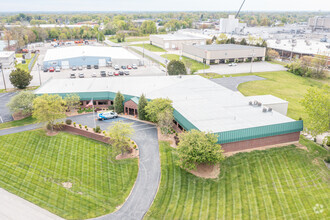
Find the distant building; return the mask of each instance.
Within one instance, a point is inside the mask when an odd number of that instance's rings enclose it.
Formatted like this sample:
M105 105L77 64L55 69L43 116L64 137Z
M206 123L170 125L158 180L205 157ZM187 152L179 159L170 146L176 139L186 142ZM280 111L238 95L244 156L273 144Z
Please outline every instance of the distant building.
M122 65L126 65L139 64L140 59L125 49L120 47L108 47L86 46L73 46L71 47L67 47L51 49L47 50L45 57L43 61L43 66L46 68L59 66L64 69L72 68L72 66L82 66L93 65L106 66L110 61L113 64Z
M203 63L210 64L215 64L233 62L238 62L251 61L251 59L265 60L266 48L262 47L249 46L232 44L217 44L213 45L183 45L182 55Z
M239 19L235 18L235 15L229 15L228 18L221 18L219 24L219 31L222 33L237 33L242 32L242 30L246 27L246 23L239 23Z
M329 31L330 29L330 16L314 16L316 17L309 18L308 23L308 27L310 28L314 31L320 30L325 31Z
M15 52L13 51L0 51L0 64L1 64L3 69L13 68L15 64Z
M174 34L167 34L165 35L150 35L150 44L160 47L167 50L181 50L183 46L182 47L183 44L194 45L205 45L206 43L206 38L204 37L200 37L192 35Z

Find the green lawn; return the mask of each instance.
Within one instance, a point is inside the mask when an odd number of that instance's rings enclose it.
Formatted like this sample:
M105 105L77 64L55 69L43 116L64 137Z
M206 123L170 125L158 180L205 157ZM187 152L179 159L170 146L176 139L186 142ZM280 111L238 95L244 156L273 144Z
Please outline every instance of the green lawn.
M144 219L271 219L325 219L330 215L328 205L330 201L329 172L319 157L324 157L326 152L308 141L313 153L298 149L294 145L281 148L275 148L263 151L255 151L248 153L241 153L225 159L221 165L221 172L219 178L214 180L206 180L195 176L182 169L175 164L176 159L175 149L169 147L168 143L162 142L160 144L162 177L158 193L152 206ZM317 204L323 205L323 213L317 215L312 208Z
M30 124L36 123L36 119L31 116L28 117L20 120L13 121L2 123L0 125L0 130L2 129L14 127L27 125Z
M145 41L149 41L149 37L128 37L130 38L125 38L125 42L129 43L130 42L134 42ZM118 42L116 38L109 38L109 40L115 43L119 43Z
M166 50L164 50L164 49L154 45L148 44L143 44L145 45L141 44L134 44L130 46L136 46L140 47L144 48L143 47L148 50L154 52L166 52Z
M0 187L5 189L21 197L66 219L86 219L106 214L115 211L116 207L122 204L129 194L137 177L138 165L137 159L130 159L118 161L114 159L115 154L105 144L82 137L73 135L66 133L61 133L52 137L46 136L43 130L23 132L4 136L0 136L0 167ZM74 185L69 189L62 187L62 182L70 182ZM111 156L111 159L107 159L108 148Z
M187 62L186 61L191 63L191 68L190 68L192 72L196 72L196 71L204 69L204 64L189 58L184 56L182 56L182 61L185 62ZM180 56L175 54L163 54L161 56L169 60L179 60L180 58ZM209 69L210 67L209 65L205 65L205 69Z
M20 63L16 64L16 68L19 68L24 70L28 72L30 72L28 68L29 64L35 55L36 54L31 54L31 59L26 59L26 63L24 64ZM22 54L16 54L16 57L22 57ZM36 58L34 62L36 62L37 59Z
M286 71L279 71L277 72L271 72L238 74L226 75L226 77L231 76L233 77L238 76L251 75L255 75L266 78L268 80L254 81L243 83L238 86L239 91L246 96L259 95L263 95L270 94L286 100L289 102L288 111L288 116L292 118L298 120L300 116L303 119L307 118L307 114L305 112L303 107L300 103L300 101L309 88L316 87L322 87L323 84L329 84L330 80L328 79L320 80L316 80L311 78L301 77L293 74ZM224 76L222 75L212 73L209 74L199 74L202 76L209 78L220 78Z

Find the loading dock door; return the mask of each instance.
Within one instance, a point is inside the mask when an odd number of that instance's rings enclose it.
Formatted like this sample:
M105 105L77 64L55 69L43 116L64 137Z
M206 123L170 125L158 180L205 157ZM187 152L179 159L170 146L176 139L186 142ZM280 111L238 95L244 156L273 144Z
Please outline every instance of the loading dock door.
M99 66L101 67L105 67L106 65L106 59L99 59Z
M165 49L168 49L169 47L169 43L165 43Z
M69 69L69 61L62 61L61 64L62 69Z

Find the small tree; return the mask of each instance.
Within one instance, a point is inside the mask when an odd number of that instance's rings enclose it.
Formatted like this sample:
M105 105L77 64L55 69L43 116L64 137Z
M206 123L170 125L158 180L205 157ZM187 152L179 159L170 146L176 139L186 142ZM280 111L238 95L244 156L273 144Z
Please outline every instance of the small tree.
M162 98L158 98L149 102L145 108L145 110L147 114L147 118L151 121L157 123L158 123L158 114L164 111L169 110L172 112L173 112L172 101L169 99Z
M312 59L312 63L313 67L312 69L311 76L314 78L324 78L325 76L325 70L327 66L328 58L327 56L323 55L317 55Z
M80 99L79 95L75 94L69 94L65 96L64 101L65 101L67 106L69 110L70 111L71 111L79 107L80 105Z
M118 121L108 128L108 132L107 136L111 137L110 138L110 143L115 149L123 154L126 152L130 152L131 146L130 148L131 141L130 143L130 138L133 134L134 133L134 129L132 127L132 123L128 124L121 121Z
M242 38L241 42L240 40L240 45L247 45L247 42L245 38Z
M118 91L115 97L114 102L114 108L115 112L117 112L119 114L124 112L124 100L125 100L123 95Z
M271 60L272 58L272 60L280 57L279 53L275 50L271 49L268 49L267 51L267 55Z
M217 136L213 134L209 133L202 132L197 130L191 130L191 131L179 134L180 141L178 146L179 165L185 169L191 170L196 169L196 165L201 164L216 164L220 162L224 159L223 152L220 145L217 142Z
M322 133L330 130L330 93L329 86L325 85L322 89L314 88L310 88L307 92L304 97L301 101L301 103L305 109L306 113L308 114L307 123L307 127L308 129L314 137Z
M36 96L32 92L26 91L21 91L21 92L14 96L7 105L11 112L17 113L21 113L25 115L32 114L33 104L33 100L34 100Z
M32 116L38 120L36 121L40 123L42 122L46 122L50 125L52 130L55 124L56 120L60 119L65 117L65 108L66 110L65 101L58 95L51 95L45 94L41 96L39 96L33 100L33 112Z
M187 73L186 67L185 66L183 62L176 60L172 60L168 63L167 68L167 70L169 75L186 75Z
M139 100L138 107L138 113L139 119L143 120L147 120L147 116L145 108L147 106L148 102L144 95L145 94L142 94Z
M163 134L167 135L171 133L172 125L174 117L173 116L173 110L169 109L165 109L165 110L158 113L157 117L158 123L157 123L160 128L162 134Z
M18 69L12 71L9 76L10 81L13 86L19 89L25 89L30 83L33 78L33 76L29 73L26 71L19 68L16 68Z

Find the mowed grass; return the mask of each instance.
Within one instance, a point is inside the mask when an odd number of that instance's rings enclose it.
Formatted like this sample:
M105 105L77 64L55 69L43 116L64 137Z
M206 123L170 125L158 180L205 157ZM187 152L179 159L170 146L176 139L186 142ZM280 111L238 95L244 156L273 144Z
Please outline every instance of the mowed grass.
M61 133L51 137L47 136L43 130L35 130L8 135L0 137L0 187L58 215L66 219L86 219L106 214L115 211L116 207L122 204L131 191L137 176L138 167L137 159L132 159L117 161L114 159L115 153L105 144L91 140L84 137L72 135L67 133ZM72 188L68 189L61 185L65 182L72 182ZM111 158L107 159L108 148Z
M0 125L0 130L3 129L14 127L22 126L30 124L36 123L36 119L31 116L25 118L24 119L13 121L2 123Z
M200 62L194 60L184 56L182 56L182 62L187 62L191 63L191 65L190 69L192 72L196 72L196 71L204 69L204 64ZM162 57L167 59L171 61L172 60L180 60L180 56L176 54L163 54ZM210 66L205 64L205 69L209 69L210 67Z
M127 37L129 38L125 38L125 42L129 43L132 42L147 41L149 41L149 37ZM115 38L110 38L109 40L115 43L119 43L118 42L119 41ZM123 42L119 42L120 43L121 43Z
M330 201L329 173L319 157L324 157L326 152L313 144L310 154L304 150L291 146L247 153L241 153L225 159L221 165L221 172L219 178L214 180L208 180L196 177L182 169L175 164L177 157L174 150L165 142L160 142L161 168L162 173L160 186L156 198L145 219L266 219L324 219L330 216L328 205ZM317 215L312 208L318 204L323 205L323 212Z
M166 50L164 50L164 49L154 45L148 44L134 44L130 46L137 46L143 48L143 47L147 50L154 52L166 52Z
M35 55L36 54L31 54L31 59L26 59L26 63L24 64L20 63L16 64L16 68L19 68L24 70L28 72L30 72L28 68L29 64L32 60ZM16 54L16 57L22 57L22 54ZM36 61L37 60L33 61L36 62Z

